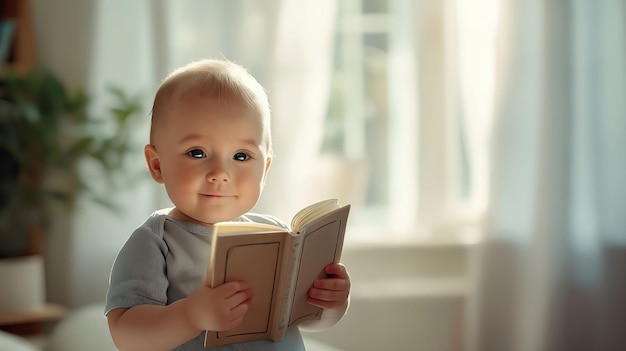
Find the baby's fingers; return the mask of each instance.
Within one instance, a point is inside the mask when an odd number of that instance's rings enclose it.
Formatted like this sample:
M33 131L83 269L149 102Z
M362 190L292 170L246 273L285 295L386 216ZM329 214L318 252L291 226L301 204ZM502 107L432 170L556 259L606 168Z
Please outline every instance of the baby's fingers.
M325 279L319 279L315 281L313 286L309 291L309 303L325 308L340 306L347 301L350 290L350 283L347 279L333 278L327 278Z
M249 309L249 305L245 304L240 304L231 310L229 312L227 316L225 316L224 320L219 329L215 330L229 330L234 328L240 325Z
M330 264L325 267L325 273L331 278L340 278L349 280L349 275L346 268L343 264L339 263L332 263L334 264Z
M238 292L231 296L226 300L227 306L231 307L230 308L230 309L234 309L242 305L245 305L249 307L250 303L251 305L251 300L253 296L252 290L251 289L247 289Z
M250 307L250 305L246 303L242 303L237 306L231 310L231 322L234 323L243 319Z
M307 300L310 304L324 308L328 308L337 307L343 305L347 301L348 297L348 293L345 291L338 291L313 288L309 289L309 296Z
M346 279L338 278L321 278L323 279L318 279L314 281L313 287L315 288L329 290L338 291L342 291L346 290L349 291L350 287L350 281Z
M226 302L230 309L229 316L230 314L230 319L228 329L234 328L241 324L244 317L252 305L251 301L253 294L251 289L246 289L235 294L228 298Z
M238 293L245 290L249 289L247 283L243 281L233 281L227 282L222 284L215 288L216 292L218 292L224 299L229 298Z

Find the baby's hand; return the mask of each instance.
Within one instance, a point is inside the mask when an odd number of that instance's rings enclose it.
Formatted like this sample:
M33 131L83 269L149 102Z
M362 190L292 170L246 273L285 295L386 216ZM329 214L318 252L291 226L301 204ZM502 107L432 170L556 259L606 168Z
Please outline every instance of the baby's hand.
M313 286L309 291L308 303L324 308L333 308L343 306L346 304L350 291L351 284L349 275L344 265L339 263L334 263L325 267L326 278L318 279L314 282Z
M187 298L185 311L188 319L198 330L222 331L231 329L236 327L240 324L251 305L252 291L245 282L237 281L225 283L215 288L211 288L203 284L200 286Z

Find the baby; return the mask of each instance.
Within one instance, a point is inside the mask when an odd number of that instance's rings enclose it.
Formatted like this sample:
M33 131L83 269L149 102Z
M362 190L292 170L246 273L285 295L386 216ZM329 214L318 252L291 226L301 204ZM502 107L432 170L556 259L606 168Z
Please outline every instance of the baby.
M120 351L163 350L204 350L204 330L221 331L232 329L241 323L253 301L254 293L244 281L232 281L211 289L205 281L211 243L212 224L223 221L251 221L287 226L276 218L249 212L259 200L272 160L272 148L269 101L263 87L241 66L226 60L201 60L177 69L163 81L157 92L153 103L150 142L143 151L152 179L163 184L174 207L154 212L143 225L134 231L116 258L111 274L105 311L113 340ZM326 267L327 278L317 280L309 291L309 303L324 308L321 320L309 321L290 329L284 339L278 342L264 340L221 346L215 350L305 350L299 329L320 330L330 327L344 316L349 302L350 278L343 264L331 264Z

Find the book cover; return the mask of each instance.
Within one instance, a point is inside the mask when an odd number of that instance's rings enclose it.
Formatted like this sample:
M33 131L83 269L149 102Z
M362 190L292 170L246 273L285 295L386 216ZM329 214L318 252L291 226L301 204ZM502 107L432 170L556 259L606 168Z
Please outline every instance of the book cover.
M283 338L287 329L304 321L321 318L322 309L306 303L308 292L315 280L325 276L324 269L328 264L340 261L350 205L339 207L336 198L316 203L298 212L293 218L290 231L280 227L256 223L229 222L219 223L214 226L212 254L207 275L213 278L210 283L214 288L225 282L236 280L246 280L254 292L253 305L246 315L241 325L231 330L218 332L206 331L205 343L206 347L260 339L267 339L277 341Z

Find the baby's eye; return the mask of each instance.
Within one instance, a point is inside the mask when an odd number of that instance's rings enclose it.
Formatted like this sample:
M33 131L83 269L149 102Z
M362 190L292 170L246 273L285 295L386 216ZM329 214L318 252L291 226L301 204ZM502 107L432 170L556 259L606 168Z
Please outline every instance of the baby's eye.
M188 155L194 158L202 158L206 157L206 155L203 150L198 149L194 149L187 152Z
M239 161L245 161L249 159L250 157L249 155L243 152L237 152L233 157L234 160Z

